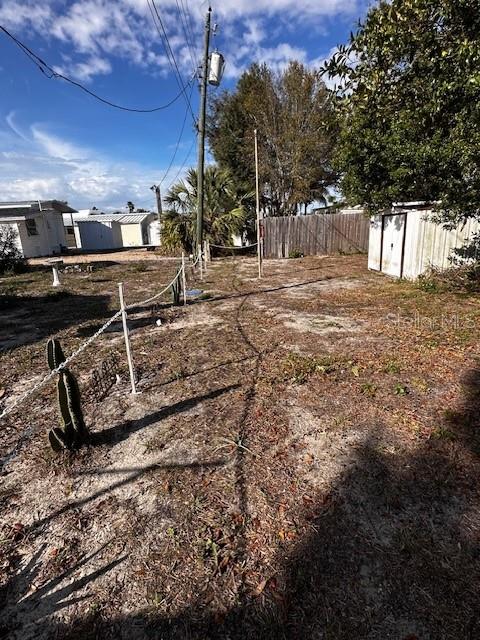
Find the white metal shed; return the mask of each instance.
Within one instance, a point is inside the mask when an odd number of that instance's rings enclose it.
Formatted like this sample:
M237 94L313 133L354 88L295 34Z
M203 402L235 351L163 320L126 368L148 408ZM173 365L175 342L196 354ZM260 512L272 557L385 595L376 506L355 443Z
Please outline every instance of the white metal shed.
M90 251L128 247L135 247L148 245L153 243L155 239L152 227L158 217L150 212L135 212L130 214L117 213L109 214L91 214L86 216L73 218L76 242L77 247Z
M380 271L391 276L415 279L430 267L445 268L451 266L450 258L455 255L453 250L465 247L480 230L479 222L469 218L466 223L451 230L431 221L432 209L425 203L398 203L389 211L373 216L370 221L368 264L369 269Z
M77 218L74 222L75 235L77 246L88 251L99 251L120 248L123 246L120 225L119 221L112 215L104 214L93 215L83 218Z

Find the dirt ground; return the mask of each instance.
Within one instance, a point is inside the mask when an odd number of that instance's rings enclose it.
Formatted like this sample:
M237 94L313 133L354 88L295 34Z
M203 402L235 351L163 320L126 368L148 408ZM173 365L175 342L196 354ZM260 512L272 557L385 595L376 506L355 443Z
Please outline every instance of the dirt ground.
M135 309L129 320L140 395L129 395L120 324L115 324L70 366L79 379L92 445L75 454L53 455L46 442L46 431L57 422L53 384L1 424L0 639L171 639L472 640L480 637L480 491L480 376L478 344L479 301L475 296L434 292L368 272L365 256L337 256L266 262L264 280L258 282L254 258L215 260L203 283L190 282L205 292L184 307L172 307L167 296L159 303ZM63 274L63 291L51 293L49 272L41 269L0 281L1 345L0 403L7 404L46 373L44 347L48 336L57 335L68 354L118 309L116 283L123 280L129 304L159 290L174 272L172 261L96 264L94 271ZM98 398L92 372L116 352L120 379L102 399Z
M82 253L60 256L65 265L84 264L88 264L109 261L122 262L141 261L150 260L154 261L161 260L175 260L175 257L163 256L157 251L142 249L134 249L116 250L103 253ZM38 258L30 258L27 263L34 266L47 264L49 258L42 257Z

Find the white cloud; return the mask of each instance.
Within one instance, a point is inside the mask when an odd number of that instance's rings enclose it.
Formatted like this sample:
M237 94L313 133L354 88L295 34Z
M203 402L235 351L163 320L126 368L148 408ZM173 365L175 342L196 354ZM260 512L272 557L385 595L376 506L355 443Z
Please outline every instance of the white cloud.
M8 126L18 137L27 142L28 142L28 139L20 129L17 125L15 121L15 111L11 110L7 115L5 119Z
M88 82L97 75L110 73L115 58L123 59L154 74L172 73L146 0L78 0L71 2L56 0L0 0L0 21L15 32L35 33L57 43L61 55L68 54L70 61L59 67L65 72L82 81ZM223 0L215 8L213 19L220 24L220 41L225 49L228 66L228 74L232 77L240 72L254 60L264 61L279 69L284 66L288 55L307 61L306 50L286 43L285 33L290 37L298 28L321 32L325 21L333 16L358 14L368 0ZM189 49L185 44L184 16L178 13L178 0L156 0L157 7L167 30L170 42L185 76L189 76L193 67ZM205 3L184 1L192 15L191 25L194 32L194 45L198 49L202 39ZM273 33L268 18L275 18L283 25L284 37L277 31Z
M112 67L110 63L107 59L94 55L82 62L73 63L66 60L66 64L63 66L55 66L54 69L57 73L68 76L72 76L82 81L89 82L94 76L102 74L103 75L108 74L112 71Z
M158 183L165 171L165 166L152 167L133 162L119 162L88 148L80 146L51 132L50 128L37 123L22 132L14 122L15 128L23 134L20 138L11 126L15 114L8 114L8 129L0 129L0 142L2 147L10 150L0 152L0 201L46 198L66 199L76 208L96 206L109 210L120 209L129 200L145 208L154 208L155 204L153 195L149 188L153 183ZM179 171L181 178L184 156L182 152L178 165L170 168L163 185L165 190ZM195 146L190 161L194 158Z

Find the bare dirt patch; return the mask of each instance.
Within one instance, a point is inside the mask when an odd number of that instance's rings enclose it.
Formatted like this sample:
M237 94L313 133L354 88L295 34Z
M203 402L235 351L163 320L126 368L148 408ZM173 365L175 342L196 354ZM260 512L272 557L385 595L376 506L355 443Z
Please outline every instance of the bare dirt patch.
M129 396L127 370L100 403L85 394L85 416L93 435L92 446L72 455L53 456L46 444L45 432L57 419L52 386L1 427L2 453L6 458L0 495L2 514L0 638L241 639L317 638L355 640L477 638L480 634L478 613L479 459L479 371L476 323L480 315L477 299L471 296L428 292L369 273L362 255L265 262L266 277L259 283L254 258L216 260L199 286L212 296L175 309L167 296L150 308L131 313L132 342L141 395ZM10 304L40 330L27 342L0 353L3 403L32 379L45 373L44 344L47 336L58 335L69 353L116 309L116 283L122 279L131 302L160 289L171 277L172 263L101 266L94 274L65 274L66 297L50 299L48 271L4 282ZM112 349L122 352L121 327L115 326L72 366L86 392L92 371ZM456 324L434 321L449 312L461 318Z

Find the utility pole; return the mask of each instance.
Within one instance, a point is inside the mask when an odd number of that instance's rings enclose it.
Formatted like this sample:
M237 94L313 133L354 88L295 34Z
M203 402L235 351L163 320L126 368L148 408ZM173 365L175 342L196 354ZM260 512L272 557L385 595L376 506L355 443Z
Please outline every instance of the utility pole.
M161 244L161 223L162 209L162 205L161 194L159 185L152 185L151 190L155 192L157 208L158 220L158 236L159 244Z
M205 149L205 129L208 74L209 54L211 23L211 7L209 7L207 12L205 24L204 45L203 58L201 74L200 97L200 108L198 130L199 137L198 142L197 188L197 217L196 234L197 254L201 255L202 250L203 234L204 193L204 171Z
M257 128L254 132L255 160L256 189L256 209L257 231L257 246L258 268L258 277L261 278L262 276L263 241L261 223L260 204L259 181L258 151Z

